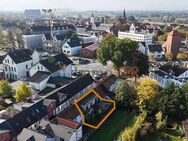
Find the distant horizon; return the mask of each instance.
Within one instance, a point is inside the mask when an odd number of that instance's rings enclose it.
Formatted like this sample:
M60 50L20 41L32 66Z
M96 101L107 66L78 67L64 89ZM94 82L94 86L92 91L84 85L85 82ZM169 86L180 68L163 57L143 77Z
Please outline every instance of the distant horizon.
M79 10L65 9L61 8L63 9L57 8L48 8L46 9L59 10L67 11L68 13L68 11L73 12L89 12L87 11L92 12L92 11L101 12L120 12L124 10L124 9L118 10L94 10L96 9L90 10L92 9L84 10ZM128 12L140 12L138 11L145 12L188 12L188 10L138 10L140 9L136 10L127 10L125 9L125 11ZM1 10L0 8L0 12L24 12L26 10L39 10L43 11L41 10L46 8L29 8L31 9L16 10Z
M145 1L139 0L89 0L0 0L1 8L0 6L0 11L8 11L12 12L13 11L23 11L26 9L45 9L49 8L54 9L69 9L72 11L100 11L121 11L124 9L127 11L188 11L188 1L186 0L159 0L155 1L151 0L143 0Z

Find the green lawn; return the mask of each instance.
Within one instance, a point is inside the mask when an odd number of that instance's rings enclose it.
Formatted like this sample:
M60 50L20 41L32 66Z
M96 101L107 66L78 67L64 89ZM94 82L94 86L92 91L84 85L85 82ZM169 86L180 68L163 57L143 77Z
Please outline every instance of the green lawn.
M126 126L130 126L134 123L135 119L134 116L127 112L126 111L116 110L99 129L97 129L95 133L92 134L88 140L89 141L114 141L114 139L118 139L117 138L124 129ZM174 131L170 131L160 132L156 131L152 134L143 138L136 140L139 141L159 141L160 136L166 136L168 135L170 137L171 141L183 141L183 139L180 139L176 136L178 136L178 131L176 130L172 130Z
M134 116L133 116L129 113L125 111L117 110L116 110L98 130L97 128L97 131L92 135L91 136L89 139L89 141L112 141L118 137L121 132L124 128L124 127L128 126L133 122Z

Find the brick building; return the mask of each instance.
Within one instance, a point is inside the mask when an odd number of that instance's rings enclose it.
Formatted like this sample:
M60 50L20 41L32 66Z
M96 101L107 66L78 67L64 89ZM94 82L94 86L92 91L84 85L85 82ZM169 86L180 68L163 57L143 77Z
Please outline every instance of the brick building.
M164 48L166 48L166 54L168 54L172 55L173 58L177 58L176 57L179 52L179 49L181 45L181 34L176 30L174 30L168 34L167 40L163 45Z
M96 51L99 47L99 45L100 44L96 43L94 44L93 44L89 46L82 49L81 48L80 55L81 57L92 58L96 57Z

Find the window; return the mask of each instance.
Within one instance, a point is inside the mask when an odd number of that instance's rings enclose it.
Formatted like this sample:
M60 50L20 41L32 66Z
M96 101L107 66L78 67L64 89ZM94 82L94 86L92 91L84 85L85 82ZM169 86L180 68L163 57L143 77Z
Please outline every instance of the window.
M15 75L15 79L17 79L17 75Z
M7 71L7 67L5 67L5 71Z
M28 65L26 65L26 69L28 69Z
M13 67L11 67L12 72L13 71Z
M41 70L43 70L43 67L41 65Z
M6 61L9 63L9 60Z
M9 75L7 73L6 76L7 80L9 77Z
M40 69L39 65L38 67L38 71Z
M14 70L16 73L16 68L14 66Z

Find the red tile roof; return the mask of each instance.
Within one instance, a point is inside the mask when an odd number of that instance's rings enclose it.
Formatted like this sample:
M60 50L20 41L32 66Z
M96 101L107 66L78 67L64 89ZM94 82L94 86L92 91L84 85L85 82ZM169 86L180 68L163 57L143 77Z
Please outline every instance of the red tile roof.
M74 104L72 105L65 110L59 117L61 117L65 119L73 120L79 115L80 115L79 111L77 109Z
M67 127L74 129L78 129L79 126L80 128L80 124L72 120L68 120L68 119L61 118L60 121L61 119L61 123L58 124L60 124Z
M57 117L57 121L59 121L58 123L65 126L73 129L77 129L80 125L78 122L74 121L75 118L80 115L79 111L77 109L74 104L72 105L65 110L62 114Z
M84 48L85 49L87 49L93 51L97 50L99 48L99 44L98 43L94 43L96 44L93 44Z

